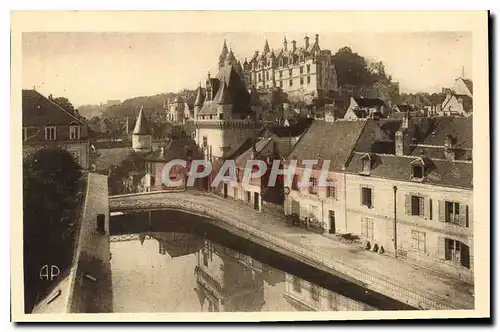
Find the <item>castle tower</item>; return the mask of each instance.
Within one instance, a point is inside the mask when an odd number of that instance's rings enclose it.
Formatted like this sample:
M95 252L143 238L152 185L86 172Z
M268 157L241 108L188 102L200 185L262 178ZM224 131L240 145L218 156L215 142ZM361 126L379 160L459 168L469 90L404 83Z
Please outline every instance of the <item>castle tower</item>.
M202 107L205 100L205 95L204 95L200 84L199 88L198 89L197 96L194 105L194 118L196 122L197 116Z
M249 89L245 84L245 80L239 72L240 66L231 49L224 60L224 66L220 68L217 74L207 78L205 85L206 92L204 98L198 93L196 105L197 114L196 127L196 143L202 150L205 158L213 162L226 158L233 149L242 144L262 128L262 123L254 120L254 113L250 105L250 98ZM246 66L250 66L247 60Z
M135 125L132 137L132 147L134 151L139 152L150 152L152 149L152 135L149 128L148 124L143 111L143 109L141 106Z
M184 123L185 117L185 102L183 98L179 95L177 95L173 102L171 106L170 114L172 115L172 119L171 121L175 123Z

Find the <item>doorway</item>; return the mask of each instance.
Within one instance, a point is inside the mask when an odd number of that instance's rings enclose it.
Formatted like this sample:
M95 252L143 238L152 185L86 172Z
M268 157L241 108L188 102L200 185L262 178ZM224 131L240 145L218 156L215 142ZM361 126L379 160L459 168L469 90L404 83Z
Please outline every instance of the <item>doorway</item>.
M259 193L255 192L254 195L254 209L256 210L260 210L260 197Z
M335 225L335 211L329 210L329 227L330 225L329 233L331 234L335 234L336 230Z
M226 198L228 197L228 184L224 183L223 186L223 197Z

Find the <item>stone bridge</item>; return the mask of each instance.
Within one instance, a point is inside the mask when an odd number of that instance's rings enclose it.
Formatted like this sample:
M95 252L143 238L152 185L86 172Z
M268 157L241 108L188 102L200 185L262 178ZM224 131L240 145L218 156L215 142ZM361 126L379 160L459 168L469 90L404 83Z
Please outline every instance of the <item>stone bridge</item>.
M109 196L109 212L165 210L180 211L187 214L205 217L207 221L232 233L258 244L341 278L344 283L365 289L367 294L384 299L378 303L385 303L384 307L376 306L380 309L398 310L422 309L443 310L470 309L474 308L474 299L471 293L465 292L471 285L459 280L451 279L447 276L439 275L432 271L412 265L389 256L366 251L356 245L344 243L332 236L313 233L308 231L298 232L296 228L287 226L284 217L257 211L247 204L196 190L173 190L168 191Z

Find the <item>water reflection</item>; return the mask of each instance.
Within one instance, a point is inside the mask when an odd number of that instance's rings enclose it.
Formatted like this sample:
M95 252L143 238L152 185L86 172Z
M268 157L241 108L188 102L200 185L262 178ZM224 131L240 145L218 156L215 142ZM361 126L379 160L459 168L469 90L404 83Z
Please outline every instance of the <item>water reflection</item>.
M347 310L371 310L367 306L262 263L251 257L225 247L217 243L190 233L164 232L113 236L111 245L114 301L114 312L245 312L268 311L298 311L311 310L324 311Z

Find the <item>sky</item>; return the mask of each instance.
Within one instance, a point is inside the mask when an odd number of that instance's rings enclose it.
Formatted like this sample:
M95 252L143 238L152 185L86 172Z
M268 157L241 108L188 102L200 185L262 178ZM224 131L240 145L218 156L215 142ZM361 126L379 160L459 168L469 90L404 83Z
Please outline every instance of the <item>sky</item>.
M214 76L217 72L217 62L225 38L238 59L250 58L256 50L262 51L266 38L272 50L281 48L285 35L288 41L296 40L298 47L304 45L304 36L309 36L312 43L316 31L306 31L302 33L201 33L145 33L37 32L23 33L22 54L22 80L24 89L35 89L46 95L51 94L56 97L65 96L77 107L86 104L95 104L117 99L122 100L138 96L146 96L169 92L177 92L185 88L193 89L206 79L208 71ZM440 92L442 87L451 87L454 79L462 75L462 69L466 78L472 78L472 38L470 33L462 32L386 33L382 34L332 33L319 33L319 44L321 49L330 49L334 54L340 47L349 46L355 52L372 61L382 61L393 80L399 82L401 92Z

